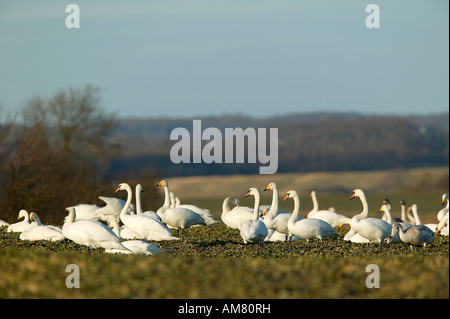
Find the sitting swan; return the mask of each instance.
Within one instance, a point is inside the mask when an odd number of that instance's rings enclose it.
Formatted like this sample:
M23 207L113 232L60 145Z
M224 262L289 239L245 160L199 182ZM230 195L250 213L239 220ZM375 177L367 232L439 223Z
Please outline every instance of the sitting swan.
M130 251L117 250L115 249L104 251L107 253L117 253L132 254L155 255L159 254L167 250L162 250L154 244L150 243L140 240L129 240L127 241L123 241L120 243ZM115 234L120 238L120 230L119 223L115 220L110 220L109 225Z
M95 248L126 250L129 250L121 244L119 239L114 232L105 225L98 221L92 220L85 220L75 221L75 211L74 207L68 207L67 209L69 213L62 227L62 232L64 236L78 244Z
M29 230L32 228L37 227L37 223L35 221L30 223L29 216L30 216L28 212L24 209L21 209L18 215L18 219L24 218L22 221L9 225L7 229L7 232L21 232Z
M315 238L322 240L324 238L335 236L338 236L335 230L331 225L324 221L319 219L311 218L304 218L298 221L300 206L300 199L298 193L294 190L292 190L287 192L283 200L284 201L291 197L294 201L294 209L292 214L288 222L288 227L290 233L299 237L307 240Z
M404 229L402 224L398 223L393 223L391 235L384 240L384 243L391 243L397 234L397 232L401 241L408 244L412 247L413 246L421 246L425 249L427 244L431 243L434 239L434 233L427 227L423 225L413 225L405 229Z
M383 240L391 235L392 226L388 223L380 219L376 218L368 218L369 211L368 204L366 197L364 193L361 189L355 189L351 195L350 200L356 197L359 197L361 201L363 206L363 210L361 213L354 216L353 217L350 222L351 229L363 237L367 239L372 242L377 242L381 244Z
M179 238L174 237L169 229L160 221L156 219L142 215L128 215L127 212L131 203L132 199L132 191L130 186L126 183L121 183L118 187L115 192L123 190L127 191L127 200L120 213L120 219L124 225L128 227L131 231L139 236L136 238L142 239L159 241L162 240L178 240Z
M442 236L449 236L449 224L448 226L449 218L449 213L447 213L441 220L437 226L435 230L435 236L440 232Z
M340 226L339 225L347 224L350 222L350 218L347 217L332 210L319 210L319 207L316 192L312 190L311 195L313 203L313 209L307 214L307 218L313 218L322 220L330 224L330 225L335 228Z
M191 210L183 207L178 207L170 208L171 203L170 198L170 193L168 183L166 180L161 180L157 185L157 187L162 186L164 187L165 195L165 199L164 203L162 207L158 209L157 213L161 218L164 223L173 228L177 228L182 230L190 227L196 225L207 225L205 220L202 216Z
M260 193L258 189L254 187L251 187L245 197L252 195L255 197L254 211L253 214L252 219L244 221L241 226L240 230L240 234L243 239L244 244L251 243L259 243L262 245L264 241L268 234L268 230L264 222L258 219L259 215Z
M445 192L442 196L442 205L446 205L445 207L438 212L437 217L438 221L440 222L445 216L449 211L449 206L450 204L449 199L449 195L446 193Z
M21 233L19 237L22 240L34 241L37 240L43 240L56 241L65 239L65 237L62 233L62 231L59 227L53 226L49 226L43 225L40 219L36 213L32 212L30 215L30 221L36 221L37 226L30 229Z

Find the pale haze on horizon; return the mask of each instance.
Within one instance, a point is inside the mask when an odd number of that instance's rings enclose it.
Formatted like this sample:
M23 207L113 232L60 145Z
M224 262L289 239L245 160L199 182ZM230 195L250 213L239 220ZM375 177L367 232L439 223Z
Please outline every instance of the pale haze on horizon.
M332 112L354 112L366 114L432 114L449 111L449 1L383 1L365 2L358 0L339 1L247 0L100 1L74 0L80 9L80 29L68 29L65 24L67 3L58 1L9 0L0 2L0 106L7 110L16 111L33 96L50 97L61 89L91 84L101 88L101 103L105 110L121 117L182 117L239 114L262 117L301 112L327 111ZM366 5L376 3L380 9L380 28L367 28L365 22L367 16Z

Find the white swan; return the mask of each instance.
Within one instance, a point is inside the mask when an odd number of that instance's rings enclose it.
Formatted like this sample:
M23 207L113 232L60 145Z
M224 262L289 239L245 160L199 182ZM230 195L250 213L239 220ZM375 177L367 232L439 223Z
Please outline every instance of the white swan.
M275 231L279 233L285 234L285 240L288 240L291 236L287 225L291 214L286 211L279 211L279 192L277 184L272 182L263 190L265 191L272 190L273 194L272 198L272 202L270 208L267 212L263 214L263 221L266 225L269 231L269 233L266 240L270 240L270 239Z
M43 225L41 221L36 213L32 212L30 215L30 221L36 221L37 226L30 229L21 233L19 237L22 240L34 241L37 240L42 240L55 241L62 240L66 237L62 234L62 230L58 227L54 226L49 226Z
M26 231L32 228L37 227L37 223L35 221L30 223L29 216L30 216L28 212L26 210L22 209L23 210L20 210L18 215L18 219L24 218L22 221L14 223L8 226L7 231L8 232L21 232Z
M120 219L124 225L128 227L132 232L139 235L138 239L142 239L159 241L164 240L178 240L179 238L174 237L169 229L159 220L141 215L128 215L127 212L131 203L132 199L132 191L130 186L126 183L121 183L118 187L115 192L123 190L127 191L127 200L121 211L120 215Z
M240 229L243 222L244 222L253 218L253 210L247 207L241 207L238 199L232 197L228 197L224 199L222 207L222 213L221 218L223 223L227 226L234 229ZM230 202L234 202L237 206L230 210L229 204Z
M418 208L417 204L413 204L408 208L408 212L411 210L415 220L415 225L421 225L423 224L422 223L419 216ZM436 228L439 225L436 223L428 223L423 225L424 226L428 227L430 230L434 232Z
M335 236L338 236L335 230L331 225L324 221L319 219L311 218L304 218L299 220L300 200L298 193L294 190L292 190L287 192L283 200L284 201L290 198L294 200L294 209L288 223L289 232L294 235L307 240L316 238L321 240L324 238Z
M130 251L117 250L115 249L104 251L107 253L117 253L134 254L153 255L157 255L168 250L162 250L154 244L150 243L140 240L130 240L126 241L123 241L120 243ZM120 238L120 230L119 223L115 220L110 220L109 225L115 234Z
M158 209L157 213L161 218L163 222L169 226L183 230L183 229L188 228L194 225L207 225L203 217L195 212L187 208L179 207L170 208L170 195L168 183L166 180L161 180L156 187L163 186L165 193L165 198L164 205Z
M97 215L96 217L96 212L100 207L94 204L78 204L74 206L75 212L76 217L75 221L84 220L98 219ZM67 206L66 210L69 208Z
M96 218L101 220L107 222L114 219L114 220L119 221L122 209L125 205L126 201L118 198L113 197L99 196L98 198L105 202L107 205L96 210ZM135 213L136 211L134 206L131 202L127 210L127 213Z
M98 221L92 220L85 220L75 221L75 211L74 207L68 207L67 209L69 212L68 217L66 218L62 228L62 232L64 236L78 244L95 248L126 250L129 250L121 244L119 238L114 233L114 232L105 225Z
M383 217L382 215L381 219L391 224L395 223L396 222L405 222L406 219L399 218L397 217L393 217L391 211L392 206L390 200L387 198L383 200L383 204L381 205L385 205L386 209L390 211L389 212L388 214L385 210L381 210L380 208L379 212L384 212ZM402 216L404 207L402 205ZM401 203L403 202L405 201L401 201ZM405 215L406 217L406 212Z
M319 207L316 192L312 190L311 195L313 203L313 209L307 214L307 218L313 218L323 220L329 224L333 227L339 227L344 224L349 224L351 219L347 217L332 210L319 210Z
M437 217L438 221L441 221L449 211L449 206L450 204L449 199L449 195L446 193L445 192L442 196L442 205L446 205L445 207L438 212Z
M141 184L137 184L135 189L136 203L136 214L141 215L142 215L160 220L161 222L161 220L160 216L153 211L143 211L141 201L141 193L145 191L144 190Z
M5 226L9 226L10 224L5 221L1 220L0 221L0 227Z
M350 200L356 197L359 197L362 203L363 207L363 211L359 214L355 215L351 220L350 225L352 229L363 237L367 239L372 242L377 242L381 244L383 240L391 234L392 226L388 223L380 219L376 218L368 218L369 209L368 204L366 197L364 193L361 189L355 189L351 195Z
M244 221L241 226L240 230L240 234L243 239L244 244L251 243L258 243L263 244L265 239L268 234L268 230L264 222L258 219L259 215L260 193L258 189L254 187L251 187L245 197L252 195L255 197L254 211L253 214L252 219Z
M392 226L392 230L391 235L384 240L384 243L391 243L397 234L401 241L405 243L410 244L410 246L421 246L425 249L427 244L431 243L434 239L434 234L429 228L422 225L413 225L405 229L404 229L402 224L398 223L394 223Z
M404 229L405 229L411 226L411 224L404 222L400 222L392 219L391 210L391 205L385 200L384 200L382 205L379 210L379 212L383 212L385 214L382 216L386 218L384 220L383 218L381 219L392 225L393 224L401 224Z
M449 213L447 213L441 220L437 226L435 230L435 236L440 232L442 236L449 236L449 224L448 226L449 220Z

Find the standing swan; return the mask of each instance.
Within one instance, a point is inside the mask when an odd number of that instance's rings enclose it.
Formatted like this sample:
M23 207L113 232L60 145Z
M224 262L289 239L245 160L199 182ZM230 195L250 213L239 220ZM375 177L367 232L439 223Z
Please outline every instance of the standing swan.
M266 214L264 214L264 218L263 220L267 227L269 231L267 238L269 240L275 231L286 235L285 240L291 237L289 231L287 224L289 219L291 215L285 211L279 211L279 194L278 187L275 183L271 183L263 190L265 191L272 190L273 194L272 201L270 208Z
M161 180L157 185L157 187L162 186L164 187L165 194L165 198L164 205L158 209L157 213L161 218L163 223L164 223L171 227L181 229L181 231L194 225L206 225L204 218L200 215L189 209L181 207L170 208L171 203L170 198L169 186L166 180Z
M68 207L69 214L66 218L62 228L62 232L64 236L78 244L96 248L114 249L123 250L129 250L120 243L120 239L114 234L114 232L105 225L100 222L93 220L85 220L75 221L75 211L74 207Z
M355 189L351 195L350 200L356 197L359 197L362 203L363 207L363 211L359 214L355 215L351 220L350 225L352 230L359 234L370 241L380 243L391 234L392 226L388 223L380 219L376 218L368 218L369 210L368 203L366 197L364 193L361 189Z
M178 240L179 238L174 237L169 229L160 221L156 219L142 215L128 215L127 212L131 203L132 199L132 191L130 186L126 183L121 183L118 187L115 192L123 190L127 191L127 200L125 204L120 213L120 219L123 223L126 226L134 233L135 233L142 239L153 240L157 241L164 240Z
M324 238L334 236L338 236L335 230L331 225L324 221L319 219L311 218L305 218L298 220L299 216L300 204L300 199L298 193L294 190L292 190L287 192L283 200L284 201L291 197L294 201L294 209L292 214L288 222L288 227L290 233L299 237L307 240L315 238L322 240Z
M264 222L258 219L259 213L260 197L260 193L258 189L254 187L251 187L245 197L252 195L255 197L255 202L254 207L253 218L242 223L240 230L240 234L243 239L244 244L251 243L259 243L262 245L264 241L268 234L268 230Z

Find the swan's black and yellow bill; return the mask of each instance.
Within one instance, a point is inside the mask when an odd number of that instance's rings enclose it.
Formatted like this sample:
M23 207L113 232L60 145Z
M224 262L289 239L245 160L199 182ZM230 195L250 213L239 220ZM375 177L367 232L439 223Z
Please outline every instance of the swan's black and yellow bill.
M351 200L355 197L355 193L352 193L352 194L349 199Z
M289 194L286 194L284 198L283 197L283 201L287 200L289 198Z
M267 191L271 189L269 184L264 190L265 191Z
M115 191L114 193L118 193L116 192L120 191L120 185Z
M156 186L156 187L164 185L163 184L163 183L161 180Z
M248 192L244 197L245 198L251 195L250 193L250 189Z

